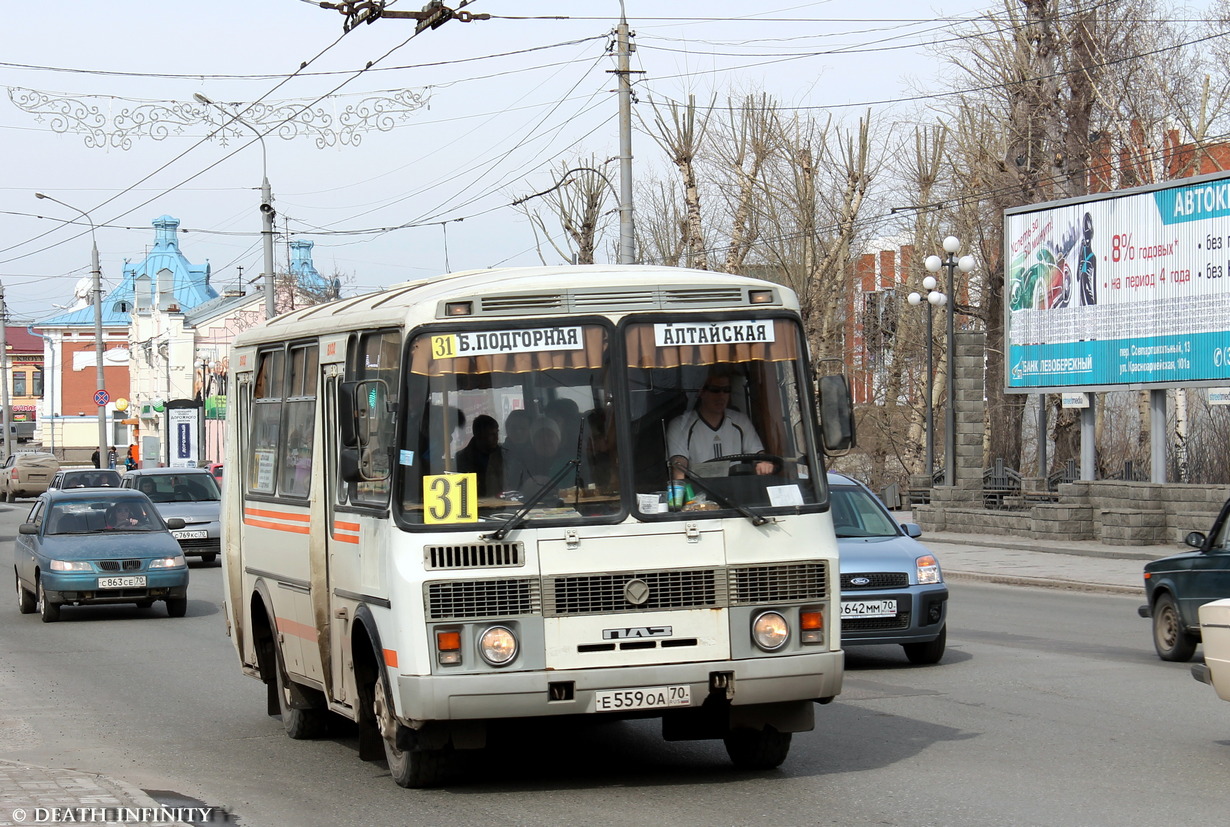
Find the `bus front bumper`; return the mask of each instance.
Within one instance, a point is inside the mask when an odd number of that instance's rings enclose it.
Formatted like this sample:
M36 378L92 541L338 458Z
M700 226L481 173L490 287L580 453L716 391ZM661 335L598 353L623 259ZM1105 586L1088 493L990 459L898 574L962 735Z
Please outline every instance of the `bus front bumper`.
M701 707L715 686L722 686L733 707L807 700L828 700L840 693L844 667L842 651L784 657L772 657L726 662L706 662L580 670L420 676L398 675L398 717L409 722L491 719L586 714L619 715L623 713L597 709L597 695L605 691L688 686L690 702L674 709ZM636 716L654 715L656 710L640 708L626 714Z

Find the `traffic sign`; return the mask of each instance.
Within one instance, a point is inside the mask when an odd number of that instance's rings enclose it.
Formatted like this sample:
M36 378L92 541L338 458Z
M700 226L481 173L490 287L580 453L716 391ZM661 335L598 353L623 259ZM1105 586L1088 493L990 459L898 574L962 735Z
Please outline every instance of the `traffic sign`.
M101 389L94 394L94 400L97 406L104 406L109 403L110 399L109 393L105 390Z

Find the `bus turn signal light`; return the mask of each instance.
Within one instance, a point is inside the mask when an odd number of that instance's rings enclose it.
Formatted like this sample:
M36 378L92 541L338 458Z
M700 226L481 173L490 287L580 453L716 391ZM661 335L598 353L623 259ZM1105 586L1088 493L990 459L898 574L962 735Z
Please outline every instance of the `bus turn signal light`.
M448 664L461 664L461 636L459 631L453 630L451 631L436 631L436 637L439 663L443 665Z

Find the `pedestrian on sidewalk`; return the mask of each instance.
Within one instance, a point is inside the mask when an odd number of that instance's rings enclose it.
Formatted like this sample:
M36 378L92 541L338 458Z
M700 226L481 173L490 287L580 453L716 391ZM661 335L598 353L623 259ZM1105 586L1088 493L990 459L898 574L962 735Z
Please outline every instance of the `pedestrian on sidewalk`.
M91 459L93 467L97 469L101 467L100 462L100 451L96 448L91 455Z

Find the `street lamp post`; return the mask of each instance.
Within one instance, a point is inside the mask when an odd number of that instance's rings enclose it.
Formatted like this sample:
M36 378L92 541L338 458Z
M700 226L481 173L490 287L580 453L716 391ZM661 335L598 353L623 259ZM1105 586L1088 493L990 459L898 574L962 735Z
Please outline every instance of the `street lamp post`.
M87 212L40 192L35 192L36 198L48 200L80 213L90 225L92 244L91 264L96 358L96 390L95 399L97 406L99 458L100 467L106 458L109 445L107 435L106 418L104 356L105 345L103 340L101 271L96 236L96 226Z
M926 316L926 340L925 344L926 358L925 420L926 457L926 470L929 486L933 484L935 471L934 454L934 412L933 387L934 383L933 360L933 307L943 307L947 302L947 296L936 289L938 285L934 277L928 276L923 279L922 285L928 292L924 298L919 292L912 292L907 299L910 304L917 306L925 299L927 303Z
M946 322L946 347L948 367L945 419L945 486L955 486L955 465L956 447L955 424L955 361L954 332L955 301L944 301L948 308ZM947 236L941 245L948 256L942 259L937 254L925 258L924 265L929 272L936 273L942 268L947 270L947 285L950 293L956 293L955 272L958 268L964 273L970 272L977 264L970 254L957 259L956 254L961 248L961 242L955 236Z
M262 178L260 211L262 218L262 235L264 259L264 284L266 319L276 316L275 299L274 266L274 221L276 214L273 206L271 188L267 174L267 152L263 134L239 115L230 111L199 92L192 95L199 104L215 107L223 114L254 132L260 143L262 154Z

